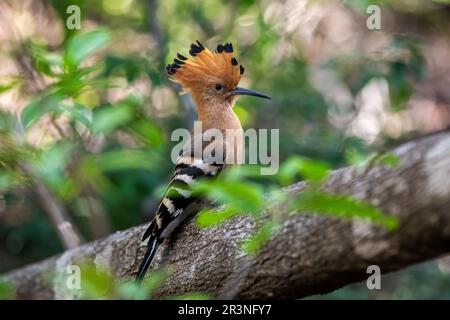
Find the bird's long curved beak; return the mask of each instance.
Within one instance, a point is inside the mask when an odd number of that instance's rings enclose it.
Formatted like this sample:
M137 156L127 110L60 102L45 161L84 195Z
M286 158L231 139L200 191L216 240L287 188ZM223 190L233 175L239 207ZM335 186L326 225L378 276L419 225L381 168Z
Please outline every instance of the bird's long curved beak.
M232 94L230 95L246 95L264 98L267 99L271 99L271 97L263 93L253 90L238 87L230 93Z

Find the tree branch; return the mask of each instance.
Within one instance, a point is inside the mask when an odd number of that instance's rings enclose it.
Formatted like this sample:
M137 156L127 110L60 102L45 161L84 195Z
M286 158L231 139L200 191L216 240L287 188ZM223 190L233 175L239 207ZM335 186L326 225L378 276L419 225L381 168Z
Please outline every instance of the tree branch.
M364 280L368 277L366 270L368 265L377 264L383 273L400 269L450 252L450 133L446 132L408 143L395 150L402 162L396 169L378 165L370 168L345 168L333 172L325 186L327 191L350 194L379 206L383 211L398 217L401 226L393 232L360 220L347 220L319 215L291 214L276 236L268 242L258 256L252 261L245 279L240 279L234 293L236 298L299 298L314 294L329 292L349 283ZM173 238L163 244L155 260L156 265L160 265L163 256L167 256L171 272L165 284L159 291L160 296L198 291L217 295L223 294L223 287L232 283L233 278L239 278L239 268L248 263L248 258L239 251L239 242L255 231L255 224L250 218L241 216L213 229L198 229L192 221L187 222ZM116 233L107 238L66 252L62 255L29 266L6 275L6 279L12 281L17 287L18 298L68 298L76 296L61 287L56 280L45 280L49 274L65 274L65 267L81 259L93 258L97 265L107 263L118 278L134 277L145 249L139 242L146 226L138 227ZM306 188L306 183L299 183L284 190L291 198ZM281 205L272 210L288 210Z

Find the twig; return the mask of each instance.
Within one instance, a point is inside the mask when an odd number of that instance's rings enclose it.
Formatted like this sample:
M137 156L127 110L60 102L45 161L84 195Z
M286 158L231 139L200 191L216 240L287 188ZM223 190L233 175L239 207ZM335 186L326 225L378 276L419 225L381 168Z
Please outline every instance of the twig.
M33 169L26 162L19 165L25 173L30 177L35 187L35 192L41 205L47 214L51 221L65 249L71 249L77 247L81 244L82 237L68 215L62 203L54 196L43 182L38 178L36 176Z

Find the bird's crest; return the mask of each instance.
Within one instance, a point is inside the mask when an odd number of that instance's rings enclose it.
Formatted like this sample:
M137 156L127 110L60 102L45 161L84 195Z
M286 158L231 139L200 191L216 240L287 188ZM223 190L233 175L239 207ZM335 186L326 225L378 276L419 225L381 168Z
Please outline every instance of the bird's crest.
M219 81L224 85L231 89L237 86L244 71L244 67L239 64L233 53L233 47L231 43L219 44L214 52L205 47L197 40L196 44L192 43L189 51L190 57L188 58L178 53L172 64L168 64L166 68L171 80L182 85L185 91L189 91L194 87L207 81Z

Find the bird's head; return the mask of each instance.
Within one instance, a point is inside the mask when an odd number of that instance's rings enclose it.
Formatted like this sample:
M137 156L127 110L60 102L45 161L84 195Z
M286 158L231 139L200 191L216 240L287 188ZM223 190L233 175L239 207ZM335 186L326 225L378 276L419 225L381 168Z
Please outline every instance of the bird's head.
M168 64L166 68L171 80L181 85L184 92L190 92L198 104L219 105L224 105L233 106L237 96L242 95L247 95L270 99L270 97L262 93L252 90L238 87L238 84L244 71L244 67L238 63L237 59L233 56L233 47L231 43L219 44L215 51L211 51L203 46L198 40L196 44L192 44L189 53L191 57L187 58L178 53L172 64Z

